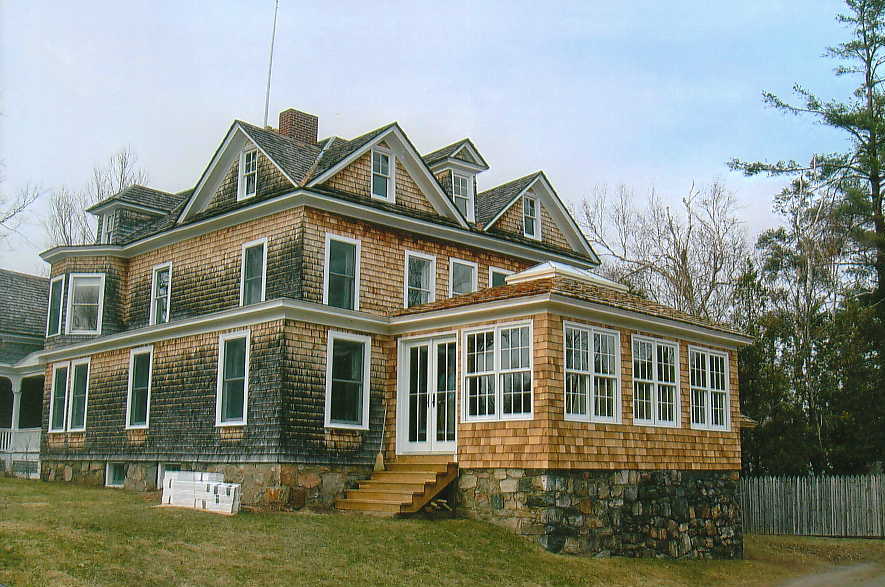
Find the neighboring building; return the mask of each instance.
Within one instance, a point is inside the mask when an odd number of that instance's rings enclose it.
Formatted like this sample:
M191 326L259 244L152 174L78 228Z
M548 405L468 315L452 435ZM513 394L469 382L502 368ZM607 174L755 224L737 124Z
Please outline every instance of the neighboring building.
M54 248L41 255L50 265L53 296L48 311L42 476L141 489L153 488L163 470L181 467L223 471L227 480L244 483L244 503L311 503L366 510L413 511L457 477L449 496L466 512L535 536L550 550L735 557L742 545L735 494L741 461L736 349L749 340L738 332L642 299L589 272L600 261L542 171L481 192L476 178L489 167L469 138L421 157L395 122L351 140L317 137L317 117L290 109L280 114L279 131L234 121L193 190L177 195L135 185L93 207L101 227L96 245ZM382 444L388 471L372 475L372 463Z
M42 399L44 384L44 365L37 360L38 352L43 349L49 288L49 279L0 269L0 472L25 477L37 477L39 473L40 434L42 415Z

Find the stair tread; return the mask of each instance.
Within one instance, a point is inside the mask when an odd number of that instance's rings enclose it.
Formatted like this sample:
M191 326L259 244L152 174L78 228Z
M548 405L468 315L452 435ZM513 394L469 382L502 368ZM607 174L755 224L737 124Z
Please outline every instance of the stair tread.
M346 498L337 500L338 503L369 503L374 504L397 505L401 505L401 501L389 500L367 499L349 498Z

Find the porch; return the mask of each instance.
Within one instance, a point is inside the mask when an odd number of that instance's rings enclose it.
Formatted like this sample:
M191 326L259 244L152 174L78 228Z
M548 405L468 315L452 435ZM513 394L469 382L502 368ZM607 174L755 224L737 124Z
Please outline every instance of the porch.
M41 434L42 401L44 377L40 375L34 376L0 376L0 472L20 477L35 479L39 478L39 461Z

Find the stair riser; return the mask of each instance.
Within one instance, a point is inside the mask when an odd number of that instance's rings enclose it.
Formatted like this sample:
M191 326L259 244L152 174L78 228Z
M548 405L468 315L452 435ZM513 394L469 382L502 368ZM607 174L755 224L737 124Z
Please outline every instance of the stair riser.
M425 489L425 484L393 483L388 483L373 481L359 482L359 489L362 490L379 491L384 492L388 491L396 493L422 493Z
M447 464L455 462L453 456L449 455L398 455L393 462L399 464Z
M432 483L436 481L436 474L409 473L387 472L380 472L373 475L372 479L383 482L406 483Z
M448 465L444 463L438 464L428 463L416 464L407 464L393 463L386 466L387 470L393 472L411 472L434 473L443 473L447 471Z
M412 503L413 497L413 493L398 493L360 489L358 490L348 490L347 495L348 499L367 499L372 500L399 501L404 504L408 504Z
M340 510L357 511L374 512L397 513L401 511L401 506L394 504L380 504L353 502L346 502L338 501L336 504L336 508Z

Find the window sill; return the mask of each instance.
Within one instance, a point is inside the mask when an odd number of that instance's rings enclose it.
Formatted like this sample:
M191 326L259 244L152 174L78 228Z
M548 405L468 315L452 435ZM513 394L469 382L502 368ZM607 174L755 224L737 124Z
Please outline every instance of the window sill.
M463 421L465 423L482 423L497 422L520 421L530 421L534 419L533 414L526 414L524 415L509 415L503 416L481 417L465 417Z
M147 430L149 429L149 425L134 425L132 426L127 426L126 425L125 430Z
M330 429L358 430L369 430L368 424L363 425L361 424L351 424L330 422L325 424L325 428Z
M245 427L247 423L244 419L239 421L221 422L216 422L216 428L239 427Z
M99 331L67 331L66 334L69 335L99 335L102 333Z
M658 423L643 421L638 421L634 419L632 423L635 426L639 426L656 428L660 428L677 429L681 427L676 423Z
M690 428L693 430L705 431L710 432L730 432L731 430L730 426L720 427L709 426L703 425L691 424Z
M624 424L621 420L607 419L602 419L577 415L572 415L566 414L564 418L566 421L593 424L620 425Z
M371 199L375 200L379 200L387 203L394 204L395 204L395 197L386 197L374 194L371 194Z

